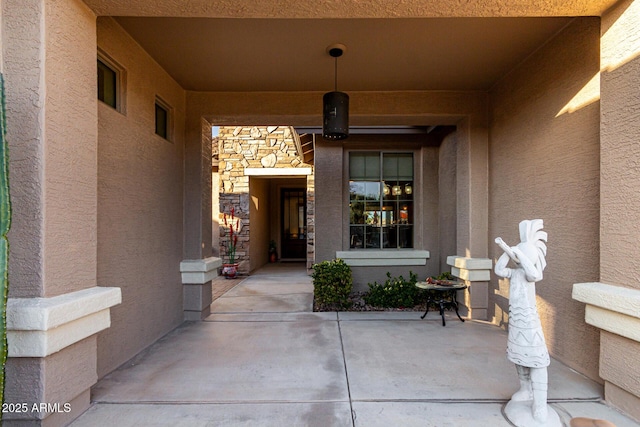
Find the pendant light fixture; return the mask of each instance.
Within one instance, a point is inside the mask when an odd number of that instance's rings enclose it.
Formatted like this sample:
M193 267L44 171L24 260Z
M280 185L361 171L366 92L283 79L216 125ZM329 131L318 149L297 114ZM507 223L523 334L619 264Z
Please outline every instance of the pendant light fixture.
M335 76L334 91L324 94L323 99L323 138L330 140L341 140L348 137L349 129L349 122L348 118L349 108L349 97L346 93L337 91L337 69L338 57L342 56L346 49L345 45L339 44L334 44L327 47L327 53L335 59Z

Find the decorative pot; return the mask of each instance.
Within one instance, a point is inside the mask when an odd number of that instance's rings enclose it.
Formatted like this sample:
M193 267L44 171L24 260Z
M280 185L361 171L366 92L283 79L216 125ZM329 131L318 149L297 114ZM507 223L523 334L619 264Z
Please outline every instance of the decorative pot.
M238 263L233 263L235 264L223 264L222 273L224 277L228 279L232 279L236 278L237 274L238 267Z
M277 260L277 253L275 251L271 251L273 252L270 252L270 261L271 263L275 263Z

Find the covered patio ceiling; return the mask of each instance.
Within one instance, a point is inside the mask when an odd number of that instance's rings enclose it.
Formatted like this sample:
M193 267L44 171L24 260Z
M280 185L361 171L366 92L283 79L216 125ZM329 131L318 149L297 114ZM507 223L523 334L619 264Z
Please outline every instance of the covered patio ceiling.
M338 89L343 91L486 90L570 22L571 18L412 18L390 19L252 19L119 17L118 22L184 89L195 91L245 92L301 92L334 90L334 60L326 52L326 47L337 42L347 45L346 53L338 60Z
M339 89L346 91L467 90L487 90L576 16L600 16L618 0L496 0L452 1L375 0L364 2L357 0L301 0L294 2L279 0L199 0L179 1L83 0L99 16L119 16L118 21L157 62L187 90L236 92L303 91L327 91L333 88L334 61L324 51L328 45L338 42L347 45L347 52L339 61Z

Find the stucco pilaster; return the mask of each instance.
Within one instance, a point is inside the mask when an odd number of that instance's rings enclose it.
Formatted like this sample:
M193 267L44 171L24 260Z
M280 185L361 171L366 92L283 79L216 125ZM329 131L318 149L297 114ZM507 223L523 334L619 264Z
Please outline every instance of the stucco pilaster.
M11 245L10 264L11 285L9 293L13 297L52 296L93 286L96 280L97 164L97 113L96 109L95 16L81 1L9 0L3 3L3 24L7 97L7 139L10 145L10 180L14 220L9 236Z
M211 125L197 112L195 112L187 105L187 120L185 150L185 171L184 188L185 194L184 205L185 259L202 259L211 256L211 232L212 228L211 217L212 160L211 155Z
M318 178L315 183L315 205L322 208L322 215L317 215L315 219L315 250L316 262L335 259L337 251L343 249L343 235L348 233L348 225L342 220L344 212L343 205L343 193L340 189L344 189L343 166L343 160L344 152L342 144L322 141L322 149L316 149L314 164L316 177L322 177L322 181Z
M640 262L637 255L637 244L640 234L640 196L637 190L640 183L640 155L638 117L640 98L637 88L640 83L640 30L637 24L640 17L640 0L625 0L602 16L600 42L600 249L600 283L574 285L574 293L582 290L586 296L579 300L586 302L585 321L600 329L600 356L599 374L605 382L605 400L636 418L640 419L640 389L637 382L638 371L632 362L640 349L640 337L637 333L639 316L638 307L640 283L637 279Z
M20 297L41 296L44 292L43 236L44 232L43 186L44 161L41 155L44 136L43 123L44 119L45 91L44 29L41 22L44 18L44 2L40 0L5 0L2 5L3 9L2 27L6 103L7 137L11 157L10 174L13 219L9 237L11 244L9 275L11 279L10 295Z
M640 152L638 118L638 110L640 106L640 96L637 89L640 82L640 31L637 24L640 17L640 1L624 1L620 6L603 17L600 42L601 48L600 154L600 228L601 280L640 289L640 284L637 280L637 272L640 268L640 261L637 256L637 243L640 236L640 194L638 190L640 183Z
M184 259L196 262L200 261L205 262L212 254L212 149L211 124L201 116L198 111L194 113L187 105L186 126L186 136L184 152L185 165L184 172ZM184 312L185 320L199 320L207 316L210 312L212 280L195 281L187 280L183 285Z
M479 258L486 258L488 251L488 126L486 115L482 113L486 107L486 103L475 113L461 119L457 126L457 208L457 251L460 256Z
M97 285L97 154L96 45L96 16L81 0L3 0L2 5L2 44L6 91L7 123L10 158L10 187L14 220L10 231L9 294L12 299L19 298L28 303L43 300L56 300ZM30 357L17 357L15 344L9 344L9 357L6 367L6 402L25 402L29 404L74 402L73 412L76 416L89 406L89 389L97 380L96 336L91 324L80 333L80 341L63 339L58 347ZM3 425L10 425L18 418L33 425L62 425L73 419L31 409L27 414L5 414ZM16 314L12 305L7 316Z

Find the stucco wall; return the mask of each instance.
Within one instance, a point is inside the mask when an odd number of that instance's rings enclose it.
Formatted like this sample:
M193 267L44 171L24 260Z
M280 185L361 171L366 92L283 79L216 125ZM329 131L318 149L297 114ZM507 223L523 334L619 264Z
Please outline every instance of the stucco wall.
M10 187L13 215L10 235L10 297L51 297L96 286L97 164L97 117L96 106L95 15L81 0L41 1L2 0L2 43L7 113L7 138L10 154ZM88 390L96 381L96 338L89 337L46 357L11 357L7 360L5 398L7 402L73 402L72 415L46 417L43 413L4 414L4 422L11 425L15 419L32 420L47 417L45 423L56 424L55 419L69 421L87 408L90 402Z
M249 251L250 269L252 271L267 263L269 255L267 249L269 245L271 228L270 225L270 213L269 182L267 179L251 178L249 182L250 200L250 210L249 215L251 220L250 235L249 239L250 243Z
M152 343L181 322L183 293L179 264L183 257L183 161L185 93L111 18L98 18L98 46L127 71L126 114L119 112L98 101L99 124L98 141L98 285L103 286L116 286L122 288L122 304L111 310L112 326L98 336L98 374L103 376ZM172 107L174 129L171 143L154 133L154 104L157 95Z
M440 272L450 271L450 267L447 264L447 256L456 254L457 238L457 199L456 194L457 190L456 171L457 173L456 160L457 146L456 142L457 138L456 133L446 136L441 145L438 154L439 155L438 164L438 202L439 206L438 215L439 250L440 254L439 265Z
M518 224L523 219L542 218L549 236L546 268L543 281L537 284L537 302L548 346L553 356L592 378L598 379L598 332L584 322L584 305L571 299L572 283L595 281L599 278L598 262L599 218L599 105L597 101L584 104L576 103L577 96L599 71L599 18L581 18L576 20L495 86L489 95L491 100L489 190L490 199L489 218L490 256L495 259L501 254L493 239L499 235L512 245L519 241ZM493 278L489 293L489 317L502 324L508 320L508 282ZM565 109L572 99L574 108Z
M343 196L341 191L335 191L343 188L343 178L342 171L344 154L342 144L324 143L316 148L314 155L315 176L323 178L315 180L315 201L318 214L315 220L315 233L316 259L317 263L335 258L335 252L342 249L343 231L342 225L344 221Z
M6 95L9 149L11 153L10 180L13 203L13 224L9 237L11 246L10 273L12 280L10 297L53 296L95 285L96 257L95 229L96 225L96 182L95 167L97 159L96 135L97 120L95 106L95 37L94 15L81 1L70 0L61 2L21 1L3 1L3 50L9 61L5 61Z
M640 14L640 1L626 0L603 16L601 34L601 147L600 151L601 167L601 177L600 282L630 288L640 289L638 274L640 263L637 254L638 240L640 236L640 150L640 129L639 125L640 97L637 90L640 85L640 32L638 25ZM640 349L640 342L603 331L601 332L600 375L605 381L605 399L640 420L640 386L638 382L637 356Z
M640 270L640 260L637 255L638 241L640 237L640 167L639 119L640 99L638 91L640 84L640 60L637 55L640 48L637 30L637 17L640 12L640 3L627 1L614 13L609 14L603 24L603 52L602 65L604 69L601 77L602 91L601 110L602 114L601 147L600 151L602 172L601 195L601 215L602 219L601 238L601 281L640 289L638 274Z
M441 254L439 242L439 180L438 176L439 148L432 146L417 147L413 144L404 143L396 138L393 142L382 144L360 143L331 144L324 141L316 146L315 155L315 169L317 177L323 177L315 181L315 200L318 213L315 223L316 249L316 262L334 259L337 251L349 251L349 200L348 175L348 153L352 150L391 150L410 151L414 153L415 176L414 187L420 190L414 192L415 213L414 224L414 249L430 251L430 257L425 265L403 266L351 266L355 290L367 290L367 283L382 282L386 279L386 273L390 272L394 276L402 275L408 279L411 270L423 279L429 275L439 274L441 257L451 254ZM455 246L455 232L451 240ZM455 200L455 187L452 194Z

